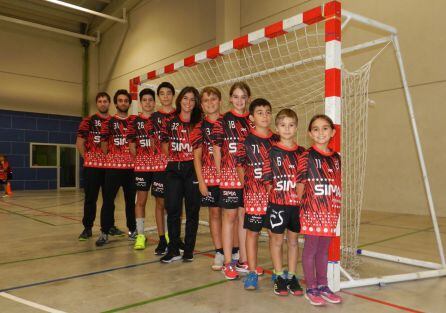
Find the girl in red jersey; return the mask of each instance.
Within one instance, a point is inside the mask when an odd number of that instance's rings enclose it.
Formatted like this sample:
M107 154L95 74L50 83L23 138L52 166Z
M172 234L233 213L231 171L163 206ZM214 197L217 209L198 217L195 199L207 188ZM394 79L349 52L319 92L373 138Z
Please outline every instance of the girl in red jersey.
M5 189L5 194L1 197L6 197L12 195L10 184L10 180L12 179L12 170L7 160L6 156L2 155L0 155L0 186Z
M194 126L201 120L200 99L198 91L193 87L184 87L179 94L176 100L176 116L169 121L166 126L161 132L161 137L163 153L167 155L168 163L166 169L165 201L165 205L167 212L167 222L169 237L168 251L166 255L160 259L161 262L166 263L181 259L180 250L180 239L181 219L180 218L184 200L185 204L186 218L185 245L182 258L184 262L189 262L193 261L193 252L195 245L199 219L200 201L200 195L198 183L195 173L193 161L193 152L190 134Z
M300 218L301 226L301 232L305 237L305 241L302 258L303 269L307 287L305 296L312 305L324 305L326 301L332 303L339 303L343 300L329 289L327 280L328 252L331 239L336 235L336 229L341 207L341 162L340 155L327 147L336 130L332 121L327 115L316 115L311 119L308 129L309 135L314 142L313 146L304 152L298 163L299 175L299 189L303 194Z

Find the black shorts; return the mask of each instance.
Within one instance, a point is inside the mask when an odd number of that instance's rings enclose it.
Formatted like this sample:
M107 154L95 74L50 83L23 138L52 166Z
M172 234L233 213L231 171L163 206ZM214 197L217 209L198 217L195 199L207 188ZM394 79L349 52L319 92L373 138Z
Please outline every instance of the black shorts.
M298 233L300 232L300 209L298 206L280 205L272 203L268 203L268 206L264 226L268 229L273 233L278 234L283 234L286 228L287 229L293 232Z
M217 207L219 206L220 188L217 186L208 186L209 195L207 196L201 196L201 206L206 207Z
M265 214L259 215L253 214L249 214L245 213L243 227L248 230L255 232L260 232L262 229L266 216Z
M153 179L153 172L135 172L135 182L136 190L139 191L147 191L149 190L151 185L152 185Z
M153 172L153 179L152 184L151 193L154 197L163 198L164 198L165 187L166 179L166 173L167 172L164 171L160 172Z
M220 207L227 209L235 209L241 207L243 207L243 189L220 189L219 200Z

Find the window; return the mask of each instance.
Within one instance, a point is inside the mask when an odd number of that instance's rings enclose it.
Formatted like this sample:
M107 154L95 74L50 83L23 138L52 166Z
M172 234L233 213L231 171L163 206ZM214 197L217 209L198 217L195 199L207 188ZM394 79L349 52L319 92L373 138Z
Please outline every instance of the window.
M31 143L31 153L30 160L31 162L30 167L57 167L57 145L45 144Z

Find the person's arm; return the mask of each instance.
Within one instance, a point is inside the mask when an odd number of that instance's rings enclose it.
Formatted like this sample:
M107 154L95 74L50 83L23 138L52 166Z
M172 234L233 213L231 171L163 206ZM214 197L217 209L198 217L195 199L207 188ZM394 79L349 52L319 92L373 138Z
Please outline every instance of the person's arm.
M101 141L101 149L104 154L107 154L108 152L108 142L104 141Z
M133 155L135 158L136 154L136 143L134 142L130 142L129 144L129 148L131 155Z
M85 152L85 139L81 137L77 137L76 142L76 146L81 156L84 158Z
M193 163L194 161L194 166L199 186L200 193L204 196L208 196L209 192L202 173L202 147L193 150L194 158Z
M104 121L101 126L101 132L100 130L101 136L101 144L100 144L102 152L105 154L109 153L108 152L108 140L110 135L109 132L109 125L110 121L109 119L105 121Z
M167 158L169 155L169 143L167 142L162 142L161 147L162 152Z
M220 174L221 166L221 150L220 146L216 145L213 145L213 155L216 168L217 173L218 175Z

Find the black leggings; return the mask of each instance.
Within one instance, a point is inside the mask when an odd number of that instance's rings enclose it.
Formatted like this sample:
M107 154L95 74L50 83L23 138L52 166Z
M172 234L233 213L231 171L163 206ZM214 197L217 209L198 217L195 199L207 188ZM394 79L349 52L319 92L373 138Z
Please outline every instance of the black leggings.
M185 252L192 253L195 247L196 237L198 228L200 204L200 194L194 168L193 161L185 161L183 162L169 162L166 169L165 201L165 205L167 212L167 221L169 237L169 251L175 253L179 253L179 246L181 223L180 219L184 198L185 204L186 219L185 240Z

